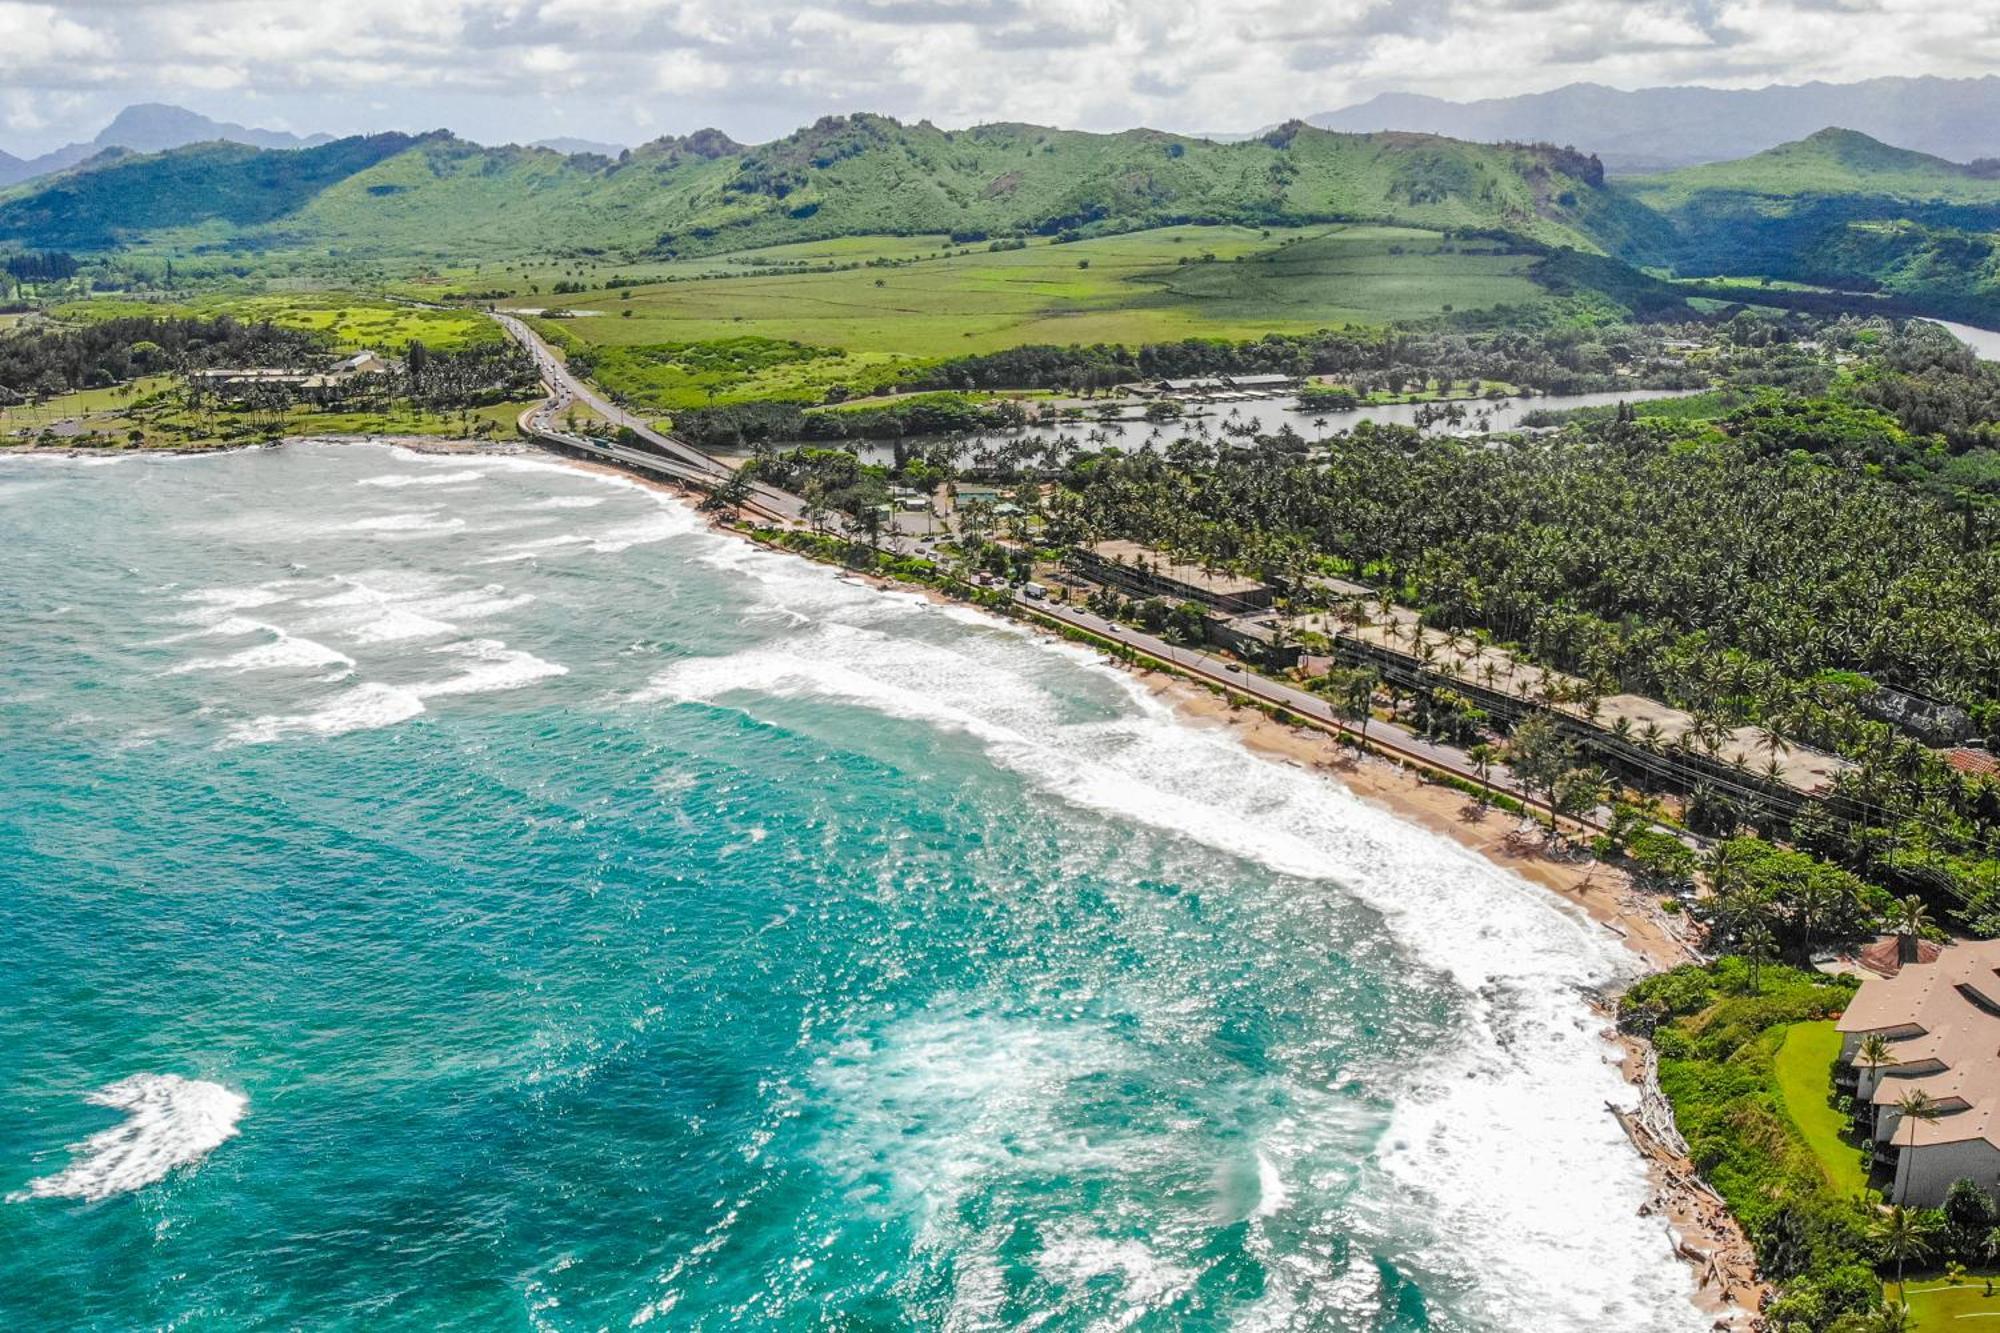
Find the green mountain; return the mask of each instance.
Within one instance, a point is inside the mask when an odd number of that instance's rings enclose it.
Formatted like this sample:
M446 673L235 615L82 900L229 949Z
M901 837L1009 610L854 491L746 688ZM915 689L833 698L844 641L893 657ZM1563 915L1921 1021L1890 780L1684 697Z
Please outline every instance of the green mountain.
M1852 131L1830 129L1751 157L1620 182L1617 191L1661 217L1664 230L1625 238L1610 248L1632 262L1671 267L1684 276L1734 275L1766 276L1847 290L1878 291L1906 299L1938 313L1992 320L2000 310L2000 263L1996 263L1996 241L2000 241L2000 162L1961 164L1888 145Z
M1722 194L1758 195L1779 201L1818 196L1869 196L1919 204L2000 202L2000 161L1965 165L1891 145L1850 130L1827 127L1803 139L1736 160L1694 166L1663 174L1630 178L1621 183L1625 191L1658 211L1676 211L1701 197Z
M112 161L0 196L0 245L94 251L133 246L271 255L309 253L398 264L565 254L641 258L708 253L844 235L954 232L966 237L1108 231L1178 222L1276 224L1336 220L1391 221L1432 228L1504 231L1549 245L1596 248L1595 235L1645 234L1650 216L1606 187L1595 159L1545 146L1474 145L1418 134L1341 135L1292 123L1260 138L1230 145L1143 130L1103 135L1008 124L952 132L859 114L825 119L777 142L747 148L714 131L649 144L613 159L528 148L486 148L440 134L372 136L275 154L220 144Z

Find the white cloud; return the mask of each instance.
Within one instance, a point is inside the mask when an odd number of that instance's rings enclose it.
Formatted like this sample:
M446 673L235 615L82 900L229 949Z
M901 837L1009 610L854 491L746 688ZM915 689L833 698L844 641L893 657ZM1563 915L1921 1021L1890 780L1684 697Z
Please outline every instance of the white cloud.
M1192 129L1246 128L1399 89L1463 98L1537 90L1585 78L1626 88L1679 81L1738 86L1899 73L1982 75L2000 63L2000 0L1689 0L1031 0L246 0L69 0L59 5L0 0L0 70L9 95L0 117L12 131L87 135L121 99L189 97L214 115L250 114L333 131L447 123L479 138L534 137L560 124L575 132L681 131L712 121L743 137L768 137L823 112L869 109L951 125L1006 118L1106 129L1142 123ZM100 90L79 106L76 90Z

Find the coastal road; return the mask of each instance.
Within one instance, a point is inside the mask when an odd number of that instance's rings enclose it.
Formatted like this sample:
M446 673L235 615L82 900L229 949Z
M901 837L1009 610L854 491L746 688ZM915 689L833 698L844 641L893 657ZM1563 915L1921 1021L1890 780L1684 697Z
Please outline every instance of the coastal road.
M647 421L616 406L574 373L525 322L514 316L493 311L492 317L533 357L550 396L548 402L530 414L540 432L612 461L708 488L727 482L735 470L691 445L654 429ZM576 403L588 407L616 427L627 428L645 445L645 449L576 436L555 426L556 419ZM750 504L781 522L803 522L804 502L798 497L761 483L750 486Z
M1176 645L1130 626L1113 622L1082 609L1015 592L1015 602L1021 609L1079 628L1106 639L1124 643L1183 672L1320 723L1338 733L1357 735L1359 729L1339 716L1324 698L1261 675L1207 652ZM1369 724L1368 741L1393 755L1408 758L1472 783L1484 784L1539 808L1546 808L1540 797L1528 793L1501 764L1482 780L1462 750L1428 741L1402 725L1376 720ZM1579 823L1601 828L1606 811L1598 811Z
M492 315L534 358L551 397L530 414L540 432L576 448L622 466L709 488L731 477L733 469L688 444L651 428L649 423L615 406L571 372L540 337L519 318L496 312ZM1017 589L1013 595L1018 608L1130 646L1187 674L1306 718L1338 734L1359 734L1325 699L1201 650L1187 648L1070 605L1030 597ZM1488 785L1536 807L1546 808L1500 765L1482 780L1463 751L1428 740L1398 724L1373 720L1367 739L1383 751L1472 783ZM648 448L577 436L555 427L554 418L574 403L584 403L615 425L629 428ZM751 506L782 522L804 523L804 502L796 496L759 483L751 487ZM896 554L935 560L935 554L909 535L889 536L882 544ZM1601 828L1608 811L1596 811L1579 823Z

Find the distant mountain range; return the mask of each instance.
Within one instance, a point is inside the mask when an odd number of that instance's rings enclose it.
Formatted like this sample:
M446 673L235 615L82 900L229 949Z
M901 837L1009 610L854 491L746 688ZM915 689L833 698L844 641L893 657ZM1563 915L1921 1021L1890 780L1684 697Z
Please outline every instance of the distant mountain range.
M292 149L315 146L333 141L330 135L301 136L218 121L180 107L155 102L127 107L89 143L73 143L28 160L0 151L0 189L76 167L106 151L123 150L139 153L155 153L203 142L227 142L265 149Z
M1739 160L1612 178L1593 155L1547 144L1547 131L1482 143L1406 131L1337 134L1296 121L1232 144L1146 130L1101 135L1014 123L951 131L866 114L828 117L774 142L747 147L712 129L609 153L474 144L443 131L358 137L278 150L216 140L215 122L154 116L158 135L201 134L203 141L151 154L104 147L88 166L0 192L0 249L172 255L183 276L310 265L430 270L453 264L589 256L636 263L856 235L948 235L959 244L1008 243L1020 236L1072 238L1172 224L1390 223L1453 233L1451 244L1570 252L1536 267L1546 287L1554 275L1630 309L1681 295L1643 270L1693 277L1769 278L1847 293L1880 292L1916 309L1984 324L2000 319L2000 159L1959 162L1889 144L1850 129L1826 128ZM1763 287L1773 304L1846 299ZM143 115L101 136L147 142Z
M1392 221L1584 248L1652 217L1604 190L1595 161L1555 149L1464 144L1425 135L1338 136L1295 123L1248 142L1224 145L1146 130L1104 135L1012 123L951 131L867 114L825 118L782 139L751 148L713 130L650 142L622 156L563 156L535 147L484 147L445 133L376 135L281 152L208 141L158 154L125 156L0 195L0 245L85 251L229 244L273 262L286 251L403 263L585 252L654 259L859 234L955 234L963 244L1019 235L1081 234L1194 221L1268 225L1319 220Z
M529 146L558 152L568 156L583 155L592 155L615 158L626 150L627 146L577 137L555 137L535 141Z
M1542 141L1571 145L1597 155L1613 173L1647 172L1744 157L1809 135L1825 126L1841 126L1893 144L1961 162L2000 155L2000 76L1978 78L1888 77L1849 84L1815 83L1738 91L1698 87L1666 87L1624 91L1593 84L1575 84L1544 93L1462 102L1404 93L1385 94L1355 106L1306 117L1310 124L1344 132L1419 131L1479 142Z

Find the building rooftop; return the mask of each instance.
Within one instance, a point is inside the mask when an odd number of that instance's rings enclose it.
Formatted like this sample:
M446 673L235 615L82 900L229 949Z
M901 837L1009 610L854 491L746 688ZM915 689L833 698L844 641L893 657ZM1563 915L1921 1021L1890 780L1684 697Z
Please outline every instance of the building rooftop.
M1694 716L1658 700L1628 693L1597 697L1595 713L1587 712L1572 700L1591 696L1587 683L1580 678L1518 660L1507 649L1420 625L1417 614L1397 605L1384 614L1368 590L1336 580L1321 580L1321 586L1354 602L1365 624L1326 615L1300 618L1299 625L1333 637L1344 635L1405 656L1430 658L1427 669L1525 701L1545 702L1557 711L1588 720L1608 731L1616 731L1622 719L1634 741L1652 740L1662 748L1697 730ZM1825 790L1850 763L1838 757L1771 737L1759 728L1744 726L1717 735L1712 758L1723 764L1739 764L1761 778L1775 760L1779 782L1807 794ZM1701 754L1711 754L1705 743L1695 747Z
M1201 590L1218 597L1242 597L1267 592L1267 585L1259 581L1224 571L1211 571L1196 565L1181 562L1158 550L1127 540L1111 540L1098 543L1089 549L1099 560L1148 570L1157 578Z
M1988 750L1962 746L1940 751L1941 758L1955 771L1970 775L2000 775L2000 757Z
M1898 1063L1886 1067L1871 1100L1880 1105L1893 1105L1911 1091L1926 1092L1942 1112L1934 1122L1902 1117L1890 1141L1901 1148L1985 1139L2000 1148L2000 941L1958 942L1939 951L1933 961L1904 962L1894 976L1866 978L1836 1026L1842 1034L1881 1033ZM1897 1066L1909 1066L1910 1073L1898 1076Z

